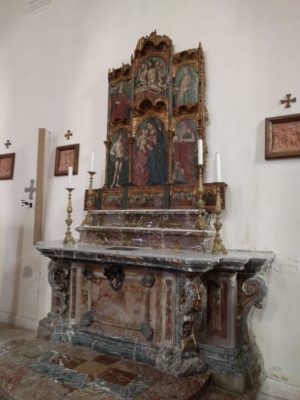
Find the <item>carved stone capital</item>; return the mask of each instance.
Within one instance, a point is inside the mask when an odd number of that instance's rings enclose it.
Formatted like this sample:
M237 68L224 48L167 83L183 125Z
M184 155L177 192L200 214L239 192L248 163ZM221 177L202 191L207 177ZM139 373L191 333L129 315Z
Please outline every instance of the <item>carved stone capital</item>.
M69 263L64 262L51 260L48 265L48 280L50 285L54 291L65 291L69 284L68 276L69 277L70 272L70 268L68 264Z
M68 303L69 297L69 290L70 268L70 264L67 262L58 261L50 260L48 267L48 279L49 283L53 290L52 293L52 311L62 317L65 315L69 305Z
M197 344L195 334L195 324L200 325L202 324L202 312L206 306L207 298L207 291L205 287L200 278L201 277L197 277L193 279L186 279L181 282L180 294L179 309L182 315L181 342L181 350L184 352L188 352L196 350Z
M192 280L186 280L184 284L183 289L181 293L180 308L182 313L186 315L194 311L201 311L204 304L206 304L206 288L198 277Z

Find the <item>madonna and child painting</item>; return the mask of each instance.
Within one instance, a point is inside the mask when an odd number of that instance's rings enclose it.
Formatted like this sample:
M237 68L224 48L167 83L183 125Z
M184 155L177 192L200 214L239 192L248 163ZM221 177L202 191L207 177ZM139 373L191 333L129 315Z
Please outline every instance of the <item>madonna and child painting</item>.
M153 117L149 117L142 122L138 128L135 139L135 144L133 158L133 168L132 183L136 186L154 186L167 184L168 179L168 139L163 122L159 118Z

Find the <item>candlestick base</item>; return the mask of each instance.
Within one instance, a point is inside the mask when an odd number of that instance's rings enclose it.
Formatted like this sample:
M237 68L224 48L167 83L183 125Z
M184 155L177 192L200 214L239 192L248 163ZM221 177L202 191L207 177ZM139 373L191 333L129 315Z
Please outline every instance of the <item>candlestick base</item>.
M223 244L222 240L220 236L219 232L217 232L216 235L214 242L212 253L214 254L218 253L227 254L227 251L224 245Z
M71 232L66 232L65 237L63 241L63 244L70 245L72 245L76 243L75 239L73 237Z

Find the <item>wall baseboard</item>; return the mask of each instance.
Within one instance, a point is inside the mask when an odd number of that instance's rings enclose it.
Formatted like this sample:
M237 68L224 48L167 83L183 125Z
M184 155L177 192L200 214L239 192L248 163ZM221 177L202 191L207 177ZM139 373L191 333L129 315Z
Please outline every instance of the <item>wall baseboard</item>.
M8 324L27 329L34 330L36 331L38 328L38 324L39 322L30 318L20 316L10 313L2 311L0 311L0 322L3 323Z
M287 400L300 400L300 386L292 385L286 383L281 381L278 381L269 377L267 377L263 384L262 388L261 393L270 396L274 396L275 398Z

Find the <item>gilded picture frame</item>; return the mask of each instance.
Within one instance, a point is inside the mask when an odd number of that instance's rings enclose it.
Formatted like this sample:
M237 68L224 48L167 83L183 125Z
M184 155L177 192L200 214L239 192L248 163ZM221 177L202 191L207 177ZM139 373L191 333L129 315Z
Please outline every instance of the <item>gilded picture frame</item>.
M68 175L68 168L69 166L73 167L73 173L74 175L78 174L79 152L79 144L72 144L74 145L58 146L56 149L55 163L54 176L63 176Z
M13 179L14 169L15 157L15 153L6 153L8 154L4 154L0 155L0 180L8 180Z
M292 114L294 115L289 115L266 118L265 123L265 160L274 159L296 157L300 157L300 114Z

